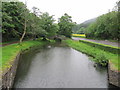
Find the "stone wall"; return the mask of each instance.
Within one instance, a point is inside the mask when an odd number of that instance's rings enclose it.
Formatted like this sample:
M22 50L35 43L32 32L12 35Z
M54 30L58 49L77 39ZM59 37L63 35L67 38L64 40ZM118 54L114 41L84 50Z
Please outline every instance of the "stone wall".
M14 80L16 75L17 69L19 62L21 54L25 53L25 52L33 49L37 49L40 47L30 47L27 49L23 50L17 54L16 58L12 61L14 62L11 62L11 64L12 66L8 69L2 73L2 75L0 75L1 76L2 76L2 85L0 81L0 90L1 90L1 86L3 90L6 89L4 90L8 90L12 88L14 83ZM1 77L0 79L1 82Z
M19 60L20 54L20 52L16 57L14 61L13 61L11 65L12 65L7 71L3 72L2 77L2 89L8 89L12 88L14 81L14 80L16 73Z
M109 61L108 68L108 75L109 83L116 86L120 87L120 72L118 71L112 70L111 65L111 63Z

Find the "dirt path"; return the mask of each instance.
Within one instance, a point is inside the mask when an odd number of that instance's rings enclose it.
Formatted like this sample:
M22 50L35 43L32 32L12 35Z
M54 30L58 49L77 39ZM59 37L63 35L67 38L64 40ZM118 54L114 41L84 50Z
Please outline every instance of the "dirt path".
M17 42L14 42L2 44L2 47L13 44L19 43L19 41L15 41Z
M8 45L15 44L19 43L19 41L16 41L7 43L3 44L0 44L0 47L3 47ZM22 42L28 41L30 40L25 40Z
M120 47L120 41L119 43L117 42L111 42L107 40L95 40L83 38L72 37L73 40L85 40L94 42L104 44L113 46L118 47Z

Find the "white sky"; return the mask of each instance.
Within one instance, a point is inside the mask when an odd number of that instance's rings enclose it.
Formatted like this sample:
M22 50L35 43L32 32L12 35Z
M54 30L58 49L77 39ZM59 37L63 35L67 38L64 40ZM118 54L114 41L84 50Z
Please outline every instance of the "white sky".
M106 13L110 10L108 9L112 10L112 8L117 4L115 3L119 0L26 0L27 1L27 5L30 10L31 10L33 6L34 6L40 9L41 12L47 12L51 15L55 15L54 17L57 21L64 13L68 13L68 15L72 16L72 19L73 21L78 23L78 24L83 22L89 19L91 19ZM26 2L25 1L25 0L19 0L20 1Z

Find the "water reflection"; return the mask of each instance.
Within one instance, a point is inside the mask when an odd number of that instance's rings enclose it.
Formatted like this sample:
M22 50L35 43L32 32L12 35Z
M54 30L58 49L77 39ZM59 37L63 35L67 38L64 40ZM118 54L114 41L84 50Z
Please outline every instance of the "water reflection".
M33 50L29 52L22 55L18 69L17 74L15 81L14 88L107 88L111 86L111 85L108 84L107 75L107 69L105 68L99 67L97 68L93 67L93 63L86 55L79 52L71 48L67 47L50 47L52 48L38 49L33 51Z

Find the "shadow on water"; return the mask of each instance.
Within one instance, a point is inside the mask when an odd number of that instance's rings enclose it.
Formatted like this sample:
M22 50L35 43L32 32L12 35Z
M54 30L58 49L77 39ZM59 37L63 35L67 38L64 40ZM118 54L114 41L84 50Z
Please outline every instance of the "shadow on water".
M30 50L30 51L23 54L20 58L20 62L18 67L17 74L15 79L14 88L113 88L115 87L109 84L108 85L107 74L107 70L106 68L98 67L93 67L94 62L90 61L88 56L71 48L67 47L59 47L54 46L50 47L44 47L44 49L40 49Z

